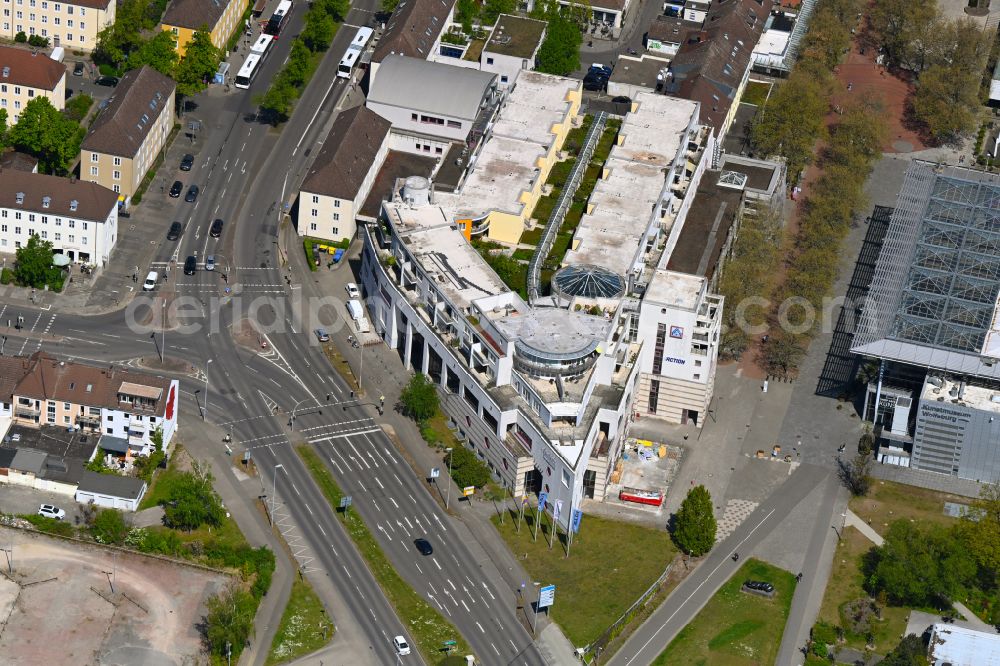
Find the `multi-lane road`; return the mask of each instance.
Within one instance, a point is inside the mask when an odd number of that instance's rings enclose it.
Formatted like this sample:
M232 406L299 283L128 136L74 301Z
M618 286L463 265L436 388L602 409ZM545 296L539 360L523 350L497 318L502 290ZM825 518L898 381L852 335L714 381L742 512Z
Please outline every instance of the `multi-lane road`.
M512 599L491 588L466 546L455 537L449 520L379 427L372 406L353 400L346 382L333 371L311 333L311 321L293 306L317 296L286 271L276 241L284 210L334 114L347 102L347 85L335 76L337 61L353 35L352 25L368 24L376 5L370 1L356 4L281 133L252 120L256 110L251 101L268 84L286 57L289 40L279 40L252 89L205 102L196 113L202 123L194 168L171 175L177 165L165 164L162 178L201 186L200 198L193 204L177 199L164 202L186 229L178 242L163 242L151 267L167 277L144 306L141 294L129 310L91 317L61 311L0 304L0 324L24 316L22 330L8 331L3 353L18 355L44 350L55 355L101 362L156 358L162 348L169 360L165 367L179 372L183 397L197 402L207 419L231 431L236 451L250 450L271 492L268 502L302 569L327 573L370 643L371 663L394 663L391 637L401 634L412 640L290 443L304 441L315 447L403 577L456 626L484 664L544 664L530 637L515 618ZM238 344L232 330L249 311L262 320L268 346ZM429 539L435 549L431 556L418 555L412 541L418 537ZM187 277L180 270L186 256L197 256L199 271ZM227 222L221 239L211 238L207 230L216 217ZM295 34L301 26L303 9L298 9L285 32ZM203 270L204 257L216 255L215 274ZM423 663L415 652L403 661ZM162 311L170 313L161 327L158 317Z

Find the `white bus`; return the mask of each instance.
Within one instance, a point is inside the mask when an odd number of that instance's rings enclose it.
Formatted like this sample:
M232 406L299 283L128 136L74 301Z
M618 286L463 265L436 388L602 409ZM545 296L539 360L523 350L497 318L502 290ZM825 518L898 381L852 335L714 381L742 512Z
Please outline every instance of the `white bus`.
M237 88L248 89L253 81L260 68L262 57L256 54L251 53L246 60L236 76L234 84Z
M350 78L353 69L360 58L371 39L374 33L373 29L366 27L360 27L340 62L338 69L337 76L343 78Z
M263 32L273 37L273 39L277 39L290 17L292 6L291 0L281 0L276 9L268 21Z
M270 47L274 40L271 36L262 34L257 39L250 50L250 54L257 54L262 60L268 52Z

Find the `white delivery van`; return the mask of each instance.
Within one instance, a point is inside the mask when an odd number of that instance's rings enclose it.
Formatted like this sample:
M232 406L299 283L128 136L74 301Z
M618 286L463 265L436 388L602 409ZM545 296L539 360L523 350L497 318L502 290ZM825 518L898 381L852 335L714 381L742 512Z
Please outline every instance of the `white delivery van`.
M150 271L147 276L143 284L143 291L150 291L154 289L157 283L158 279L158 273L155 271Z
M363 309L359 300L352 299L347 302L346 306L348 313L352 319L356 321L362 318L364 315Z

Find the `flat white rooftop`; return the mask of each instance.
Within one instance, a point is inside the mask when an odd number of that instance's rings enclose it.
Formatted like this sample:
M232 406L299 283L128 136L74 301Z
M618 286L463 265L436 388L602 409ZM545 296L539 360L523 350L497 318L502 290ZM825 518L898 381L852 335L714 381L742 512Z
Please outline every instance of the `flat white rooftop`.
M611 321L602 316L594 316L559 308L537 308L530 308L525 312L517 312L491 319L499 330L508 340L517 340L547 356L571 355L575 353L588 354L598 347L608 336L611 326Z
M401 203L386 203L384 209L415 260L435 285L455 307L462 309L468 308L474 299L503 293L509 290L458 229L452 226L449 216L437 205L411 207Z
M784 57L791 37L790 32L771 29L763 33L760 38L752 53L755 59L770 57L775 58L779 58Z
M929 645L929 660L932 666L943 666L947 664L954 666L1000 666L1000 635L969 629L951 624L934 624L932 630Z
M645 291L644 302L675 307L693 311L698 307L702 291L706 282L704 278L687 274L657 268Z
M542 145L551 145L554 137L552 129L554 125L565 122L570 109L571 103L568 98L573 91L582 91L582 81L530 71L522 71L508 97L500 116L493 126L492 131L494 135L533 142Z
M1000 391L988 389L987 388L966 383L964 387L951 378L935 376L943 385L939 387L932 383L930 376L925 382L920 397L924 400L941 402L947 404L957 404L966 406L973 409L994 413L1000 413Z

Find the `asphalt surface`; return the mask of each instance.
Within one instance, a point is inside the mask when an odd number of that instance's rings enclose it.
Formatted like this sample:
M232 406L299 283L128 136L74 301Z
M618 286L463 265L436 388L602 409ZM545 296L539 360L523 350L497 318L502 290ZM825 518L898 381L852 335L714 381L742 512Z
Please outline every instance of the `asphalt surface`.
M282 214L336 110L347 102L348 84L334 76L339 59L355 31L349 26L368 23L375 6L354 8L281 133L255 120L251 99L262 91L283 62L291 40L279 39L251 89L211 100L199 95L181 123L197 118L203 127L192 147L196 160L191 172L180 172L176 163L163 166L156 182L198 184L202 192L195 203L170 198L172 218L183 223L185 232L177 242L162 241L151 267L135 267L140 283L150 268L167 277L151 295L161 300L135 299L126 310L93 317L0 303L0 325L24 317L21 330L4 329L3 354L24 355L42 349L58 356L102 363L117 361L136 366L165 352L166 363L157 370L180 377L182 397L198 405L205 418L231 431L236 455L249 450L263 476L275 519L303 570L324 570L339 590L350 614L366 632L373 663L395 663L392 636L403 635L413 642L330 507L290 445L306 440L318 449L343 489L354 497L353 509L364 519L403 578L453 622L484 664L544 664L526 631L515 621L513 603L500 603L466 546L450 536L448 519L375 423L375 406L352 400L349 387L331 368L310 331L317 326L338 326L337 304L323 308L318 320L295 306L304 301L302 285L284 269L276 241ZM249 348L235 343L230 327L249 313L263 322L268 348ZM425 537L434 545L434 554L426 558L415 553L413 538ZM207 231L215 217L227 221L221 239L211 238ZM200 269L188 277L180 270L186 256L196 256ZM301 10L294 14L285 34L295 34L301 27ZM207 254L216 256L215 272L202 270ZM423 663L415 650L403 663ZM168 197L154 186L146 197Z

